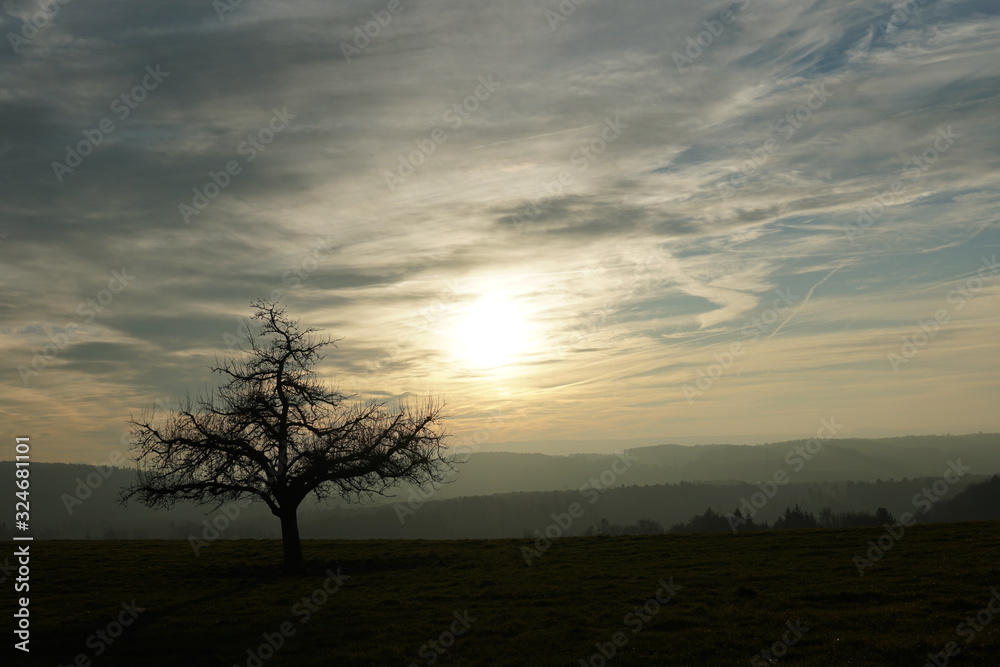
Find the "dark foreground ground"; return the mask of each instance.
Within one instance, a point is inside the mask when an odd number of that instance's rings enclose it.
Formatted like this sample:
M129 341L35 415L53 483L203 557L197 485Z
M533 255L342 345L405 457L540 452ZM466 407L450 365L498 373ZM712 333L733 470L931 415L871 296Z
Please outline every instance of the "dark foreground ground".
M306 541L306 557L314 568L348 576L339 588L323 574L289 578L279 576L280 543L273 541L216 541L196 556L186 541L40 541L31 543L31 654L3 664L224 666L329 665L767 665L760 652L774 647L782 665L923 665L952 641L961 653L938 665L1000 665L1000 616L986 610L1000 584L1000 523L965 523L913 526L861 577L854 561L883 530L868 529L561 539L528 566L520 550L529 540L411 541ZM9 576L2 611L9 625L13 610ZM654 600L670 596L661 582L680 586L666 605Z

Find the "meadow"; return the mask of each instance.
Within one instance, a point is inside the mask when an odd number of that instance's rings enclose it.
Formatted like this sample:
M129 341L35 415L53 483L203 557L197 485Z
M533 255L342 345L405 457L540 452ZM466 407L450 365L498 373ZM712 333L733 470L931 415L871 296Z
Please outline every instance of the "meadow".
M31 655L18 654L15 664L222 666L299 665L762 665L922 665L954 641L961 653L940 664L985 665L1000 663L1000 622L981 614L1000 587L1000 522L914 525L860 576L856 561L885 530L868 528L750 533L565 538L555 541L527 566L523 549L539 546L529 539L431 541L304 541L311 574L295 577L281 576L281 542L270 540L215 541L195 554L187 541L35 541L31 548ZM11 596L5 596L5 615L11 612Z

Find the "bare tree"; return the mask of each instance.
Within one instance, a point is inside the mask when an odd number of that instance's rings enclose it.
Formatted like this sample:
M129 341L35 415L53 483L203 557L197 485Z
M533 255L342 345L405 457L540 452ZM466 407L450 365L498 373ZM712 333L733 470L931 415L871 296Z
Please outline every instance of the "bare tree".
M322 359L321 349L337 341L315 338L316 329L300 329L274 301L256 301L254 319L261 321L258 335L248 330L248 345L240 347L243 354L211 369L225 378L218 390L192 400L176 413L158 421L152 409L129 421L138 474L136 483L122 491L120 499L123 504L134 498L151 507L170 507L181 499L219 506L240 498L263 501L281 522L285 571L295 573L305 569L297 521L298 506L312 492L319 500L336 494L351 502L371 498L400 483L442 483L451 466L444 453L441 407L429 400L419 405L389 406L383 402L360 402L320 383L313 369Z

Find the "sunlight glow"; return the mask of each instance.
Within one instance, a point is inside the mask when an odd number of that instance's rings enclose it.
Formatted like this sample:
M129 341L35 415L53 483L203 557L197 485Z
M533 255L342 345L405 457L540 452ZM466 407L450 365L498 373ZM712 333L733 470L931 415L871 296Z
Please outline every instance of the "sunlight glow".
M509 295L502 293L488 293L455 314L449 333L451 351L457 362L467 368L482 370L506 367L523 359L538 347L538 329L525 306Z

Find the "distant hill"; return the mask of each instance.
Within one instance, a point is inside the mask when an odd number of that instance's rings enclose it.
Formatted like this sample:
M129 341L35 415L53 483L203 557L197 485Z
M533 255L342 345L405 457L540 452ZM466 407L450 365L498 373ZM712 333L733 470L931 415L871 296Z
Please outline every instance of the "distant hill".
M121 488L133 483L135 472L129 469L62 463L32 463L30 469L30 532L37 538L185 538L204 529L202 523L212 508L202 508L189 504L180 504L170 510L153 510L134 502L123 508L117 503L117 496ZM264 506L255 505L240 511L242 519L228 530L226 536L260 537L278 535L277 525L272 527L271 514ZM13 461L0 461L0 478L12 497L15 478ZM3 505L0 521L8 531L14 530L14 506L13 502ZM253 527L253 518L266 520Z
M605 455L558 456L491 452L474 453L453 475L454 481L437 489L404 487L378 504L363 506L304 503L300 516L303 534L313 537L490 537L519 536L523 531L545 526L552 512L564 512L569 503L581 500L580 487L602 477L613 486L579 524L579 531L603 517L625 525L646 517L670 526L710 507L719 512L732 512L741 498L758 491L754 483L771 479L782 470L790 482L763 514L763 520L773 520L787 505L797 503L812 512L828 505L839 511L869 510L884 506L897 513L909 508L909 498L930 480L939 479L950 461L960 461L973 470L949 493L950 497L972 481L987 480L1000 471L1000 437L996 433L958 436L915 436L874 440L842 439L827 441L811 460L797 463L796 447L806 446L804 440L753 446L715 445L658 445L627 450L634 460ZM206 532L205 521L225 523L222 538L278 537L278 522L260 503L240 510L237 520L224 522L212 508L182 504L169 511L149 509L136 503L123 508L116 501L119 490L134 480L134 470L118 468L99 469L89 465L32 463L31 516L34 536L56 538L186 538ZM0 462L0 475L8 487L14 486L13 462ZM12 502L3 509L0 520L8 533L14 528ZM415 515L400 515L399 505L419 508ZM969 513L956 504L952 515L966 517ZM941 509L940 520L952 518Z
M949 460L960 459L973 468L973 474L990 475L1000 470L1000 434L974 434L958 436L911 436L880 439L832 439L826 442L810 460L801 459L801 469L797 469L795 448L807 446L806 439L760 445L704 445L690 446L670 444L632 448L625 451L639 459L621 478L621 483L643 485L685 481L728 482L753 482L771 479L777 470L785 470L792 481L805 482L836 481L870 481L941 475ZM539 454L482 452L471 454L451 483L434 492L435 499L519 491L573 490L607 468L613 458L607 455L554 456Z
M995 475L987 481L967 486L959 493L952 497L941 502L929 515L930 519L936 521L1000 520L1000 476Z

